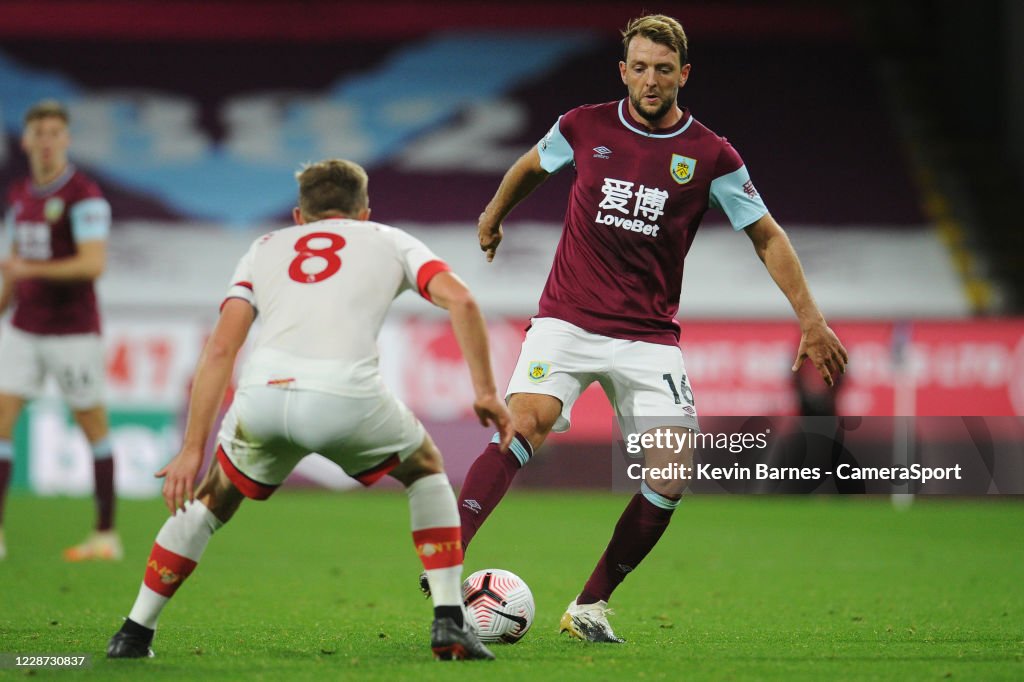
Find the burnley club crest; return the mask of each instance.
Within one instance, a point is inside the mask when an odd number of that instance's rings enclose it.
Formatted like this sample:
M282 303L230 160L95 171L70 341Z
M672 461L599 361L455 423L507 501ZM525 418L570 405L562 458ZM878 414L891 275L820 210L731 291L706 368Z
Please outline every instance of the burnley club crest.
M670 163L670 173L673 179L679 184L686 184L692 179L697 161L695 159L677 154L673 154Z

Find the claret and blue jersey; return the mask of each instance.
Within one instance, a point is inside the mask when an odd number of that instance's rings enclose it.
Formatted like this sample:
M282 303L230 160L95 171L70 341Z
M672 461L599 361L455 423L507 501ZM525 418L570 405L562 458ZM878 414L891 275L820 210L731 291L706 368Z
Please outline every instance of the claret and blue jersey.
M63 173L45 186L35 185L29 177L14 184L8 191L6 221L20 258L33 261L49 261L74 256L81 242L107 239L111 221L111 209L96 183L70 164ZM74 281L62 282L40 279L24 279L15 284L15 306L12 325L29 333L49 335L96 333L100 332L100 319L93 281Z
M678 310L684 261L707 208L722 208L735 230L741 230L768 213L738 153L727 141L698 122L685 109L677 125L651 132L631 118L625 101L578 107L561 116L537 146L543 169L552 174L572 163L576 173L565 218L565 226L539 306L538 316L560 318L591 332L613 337L673 345L679 341L679 327L674 318Z

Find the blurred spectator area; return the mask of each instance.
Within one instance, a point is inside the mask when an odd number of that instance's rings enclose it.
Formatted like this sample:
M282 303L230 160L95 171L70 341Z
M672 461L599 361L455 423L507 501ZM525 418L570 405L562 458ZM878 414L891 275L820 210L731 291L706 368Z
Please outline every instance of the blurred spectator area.
M25 172L17 141L24 109L41 96L68 100L74 117L73 159L100 180L115 206L115 239L104 299L115 307L141 302L136 282L143 271L179 307L216 298L234 254L258 231L288 223L295 192L290 174L304 161L339 155L359 161L370 170L373 218L404 227L442 245L461 272L477 268L471 226L510 163L538 139L561 113L577 105L621 98L618 31L637 10L634 4L567 2L491 6L450 0L441 3L129 2L31 0L6 2L0 18L0 108L8 143L0 148L0 182ZM928 27L955 28L954 3L918 2L899 7L870 3L723 3L679 7L675 11L688 31L693 72L681 98L695 116L737 146L771 212L794 236L816 291L824 287L832 316L962 316L999 302L999 296L972 296L971 281L984 287L1006 269L988 268L984 250L998 247L991 216L970 213L975 199L928 175L934 168L960 176L1000 175L979 162L915 153L915 149L934 149L919 116L928 99L894 97L908 79L926 94L944 91L909 67L890 79L881 62L929 63ZM712 210L688 260L683 310L701 316L787 316L787 307L773 299L751 303L746 294L764 282L744 240L723 229L724 216ZM517 209L510 224L538 228L542 237L506 242L507 265L525 273L490 299L500 312L529 315L548 264L572 174L564 171ZM998 48L987 45L949 53L981 68ZM962 87L986 110L1002 101L986 97L989 78ZM971 131L995 129L998 116L975 112ZM205 286L187 294L190 268L206 273ZM196 263L195 244L211 239L201 271ZM158 241L166 244L157 261L144 247ZM172 273L174 286L160 286L159 272ZM192 247L175 248L185 227ZM979 108L964 104L948 108L967 115ZM976 37L989 23L972 18ZM481 279L504 276L500 265Z
M363 4L259 2L6 2L0 24L0 87L9 142L3 165L3 181L22 169L13 144L25 105L46 93L70 100L75 114L76 158L100 178L116 200L118 219L197 219L242 223L287 219L291 191L285 171L310 158L342 153L365 162L372 174L375 212L381 220L440 222L473 220L509 162L539 138L561 113L576 105L621 98L624 91L618 76L619 30L637 9L632 4L563 2L494 7L468 2ZM719 4L681 8L677 13L690 35L693 73L681 99L701 121L729 138L743 155L772 211L784 222L829 225L920 225L924 217L873 72L847 13L824 6ZM559 222L564 208L564 178L520 210L520 218ZM283 187L281 203L255 201L263 184Z
M947 0L918 0L896 3L874 1L852 4L864 30L863 35L890 98L890 107L909 155L927 217L953 251L957 269L968 289L975 312L1021 312L1024 308L1024 235L1017 225L1024 158L1024 4L1010 0L988 0L968 4Z

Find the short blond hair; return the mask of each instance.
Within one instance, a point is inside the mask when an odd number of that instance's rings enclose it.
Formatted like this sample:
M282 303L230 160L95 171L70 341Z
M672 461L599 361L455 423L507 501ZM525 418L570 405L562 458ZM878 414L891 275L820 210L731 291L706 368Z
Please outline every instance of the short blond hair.
M45 99L36 103L25 113L23 121L26 128L31 122L42 119L53 117L61 119L67 126L70 122L70 117L67 109L60 101L53 99Z
M352 218L368 206L368 174L359 164L344 159L329 159L318 162L305 164L296 174L299 187L299 210L306 219L316 220L338 212Z
M628 50L630 42L633 38L639 36L647 38L653 42L668 47L679 54L681 66L688 63L688 40L682 25L675 19L666 15L656 14L642 16L631 20L622 32L623 40L624 60L628 59Z

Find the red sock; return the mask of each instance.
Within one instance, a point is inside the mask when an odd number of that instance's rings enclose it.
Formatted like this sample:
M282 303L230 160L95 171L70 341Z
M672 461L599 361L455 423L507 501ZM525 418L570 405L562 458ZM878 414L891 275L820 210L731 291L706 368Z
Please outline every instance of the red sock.
M463 559L463 551L460 541L460 529L456 527L438 527L416 530L412 532L414 544L425 570L430 570L454 567L461 567Z
M0 527L2 527L6 493L8 489L12 466L12 461L0 458Z
M114 504L114 462L112 456L102 459L94 459L94 466L95 495L97 507L97 531L109 531L113 526Z
M577 604L588 604L603 600L607 601L616 587L633 571L656 544L669 524L674 510L655 506L640 493L636 493L627 506L616 525L611 540L577 600Z
M467 474L458 499L458 508L461 524L462 545L464 550L472 540L479 528L504 496L518 471L532 455L532 448L526 438L517 433L509 450L505 454L501 452L497 443L491 442L475 461Z
M169 550L157 543L154 543L147 565L144 577L144 583L147 587L163 597L170 598L197 566L197 562Z

